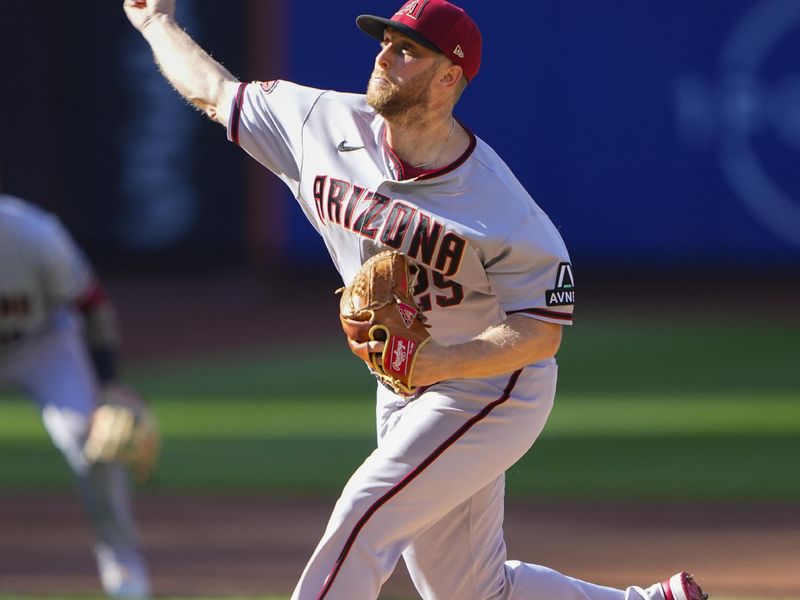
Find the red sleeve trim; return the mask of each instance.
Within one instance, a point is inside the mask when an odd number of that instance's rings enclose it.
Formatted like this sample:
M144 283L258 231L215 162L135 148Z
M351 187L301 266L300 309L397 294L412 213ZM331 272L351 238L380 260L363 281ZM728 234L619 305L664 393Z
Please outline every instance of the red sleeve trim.
M233 105L230 120L231 139L235 144L239 145L239 126L244 93L247 83L240 83L237 92Z
M108 297L103 287L95 280L90 285L84 293L76 300L75 304L80 311L85 313L90 311L107 301Z
M521 313L554 319L566 322L572 322L573 319L572 314L565 313L537 308L510 311L506 314L516 314Z

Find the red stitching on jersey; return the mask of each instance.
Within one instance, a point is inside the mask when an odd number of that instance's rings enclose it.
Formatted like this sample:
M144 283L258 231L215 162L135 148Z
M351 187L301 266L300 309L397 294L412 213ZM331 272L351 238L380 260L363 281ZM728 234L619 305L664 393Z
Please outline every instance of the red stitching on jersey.
M541 316L554 319L571 322L573 318L571 314L567 314L555 311L537 308L510 311L506 314L514 314L523 313Z
M523 369L521 369L514 372L502 394L498 399L486 405L483 409L464 424L415 468L411 471L391 489L374 503L369 508L352 530L331 572L326 578L317 600L323 600L329 591L360 531L375 512L409 484L470 429L474 425L485 418L493 409L508 400L513 389Z
M239 125L244 93L246 85L245 83L240 83L234 102L233 109L233 113L231 116L231 139L235 144L239 145Z

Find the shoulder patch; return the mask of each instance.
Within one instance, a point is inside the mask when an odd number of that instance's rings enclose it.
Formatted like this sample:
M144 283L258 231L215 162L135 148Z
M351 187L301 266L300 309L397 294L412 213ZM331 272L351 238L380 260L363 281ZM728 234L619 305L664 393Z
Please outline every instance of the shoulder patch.
M271 80L269 81L261 82L260 85L261 90L266 94L271 93L277 85L279 80Z
M575 287L571 264L569 263L560 263L558 267L557 275L554 289L547 290L545 296L547 306L565 306L574 305L575 301Z

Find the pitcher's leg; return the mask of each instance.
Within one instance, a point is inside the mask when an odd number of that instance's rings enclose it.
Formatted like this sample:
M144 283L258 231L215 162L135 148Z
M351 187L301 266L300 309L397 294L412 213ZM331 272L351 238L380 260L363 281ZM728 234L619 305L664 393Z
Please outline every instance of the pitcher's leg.
M494 481L460 504L416 538L404 552L403 557L412 580L423 600L473 599L490 600L502 598L505 588L505 573L503 567L506 556L506 549L502 529L503 521L504 475Z
M543 425L551 406L551 398L515 398L503 393L503 387L491 389L495 396L489 399L428 392L407 407L404 414L382 440L379 447L356 472L346 486L332 516L322 540L306 568L293 596L294 600L372 600L377 597L381 585L391 574L402 551L427 528L495 480L527 451Z
M492 516L475 514L477 506L471 499L458 507L418 537L403 554L411 577L423 600L448 600L455 598L462 600L665 600L658 584L646 589L635 587L621 590L591 583L568 576L543 566L505 560L505 546L501 534L492 536L493 543L480 549L473 546L484 521L492 521Z
M510 600L664 600L660 588L657 584L646 589L633 586L623 590L599 585L573 578L546 567L514 561L507 561L505 565L506 580L508 593L502 598Z
M386 457L377 450L361 465L348 482L334 508L323 536L307 565L292 595L292 600L373 600L378 597L381 587L393 571L404 547L426 526L424 519L427 513L421 510L418 503L402 492L403 475L407 473L407 465Z
M636 594L635 590L624 591L584 582L541 566L506 560L506 548L503 536L503 515L504 477L501 476L443 517L415 539L403 554L409 573L423 600L549 600L638 600L651 597Z

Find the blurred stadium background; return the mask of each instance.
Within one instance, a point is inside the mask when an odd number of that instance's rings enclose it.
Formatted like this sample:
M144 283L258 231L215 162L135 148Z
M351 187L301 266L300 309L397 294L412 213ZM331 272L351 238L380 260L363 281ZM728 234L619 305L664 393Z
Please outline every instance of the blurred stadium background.
M579 288L575 327L567 332L560 356L561 389L551 423L534 450L509 473L509 545L526 558L617 586L693 567L719 592L738 597L800 597L796 574L800 558L800 81L800 4L797 0L615 1L462 0L485 34L483 69L458 106L457 116L497 150L563 233L572 255ZM159 485L138 491L139 510L160 594L286 594L314 545L339 487L373 444L370 379L341 343L332 291L338 285L326 252L282 185L225 140L225 132L186 106L160 77L144 42L125 20L119 2L0 1L0 41L3 69L0 190L29 199L59 215L94 262L120 309L125 336L126 376L152 399L166 434ZM399 1L248 0L244 1L179 0L178 18L186 29L241 79L284 79L347 91L364 90L376 46L353 27L357 13L392 14ZM27 402L2 395L0 418L0 595L96 591L83 523L69 493L68 477ZM408 594L408 582L396 581L393 594Z

